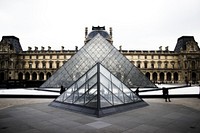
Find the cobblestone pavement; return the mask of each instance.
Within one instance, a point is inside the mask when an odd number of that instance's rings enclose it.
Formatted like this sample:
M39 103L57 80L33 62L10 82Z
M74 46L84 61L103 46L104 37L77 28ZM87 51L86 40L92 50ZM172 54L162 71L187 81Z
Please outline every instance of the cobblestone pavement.
M22 99L18 98L14 99L6 98L0 98L0 133L14 133L18 132L23 133L56 133L54 132L61 133L114 133L167 133L199 133L200 129L200 99L194 98L174 98L170 100L173 102L165 102L164 99L143 99L150 105L145 107L100 118L93 117L64 110L48 106L48 104L54 99Z

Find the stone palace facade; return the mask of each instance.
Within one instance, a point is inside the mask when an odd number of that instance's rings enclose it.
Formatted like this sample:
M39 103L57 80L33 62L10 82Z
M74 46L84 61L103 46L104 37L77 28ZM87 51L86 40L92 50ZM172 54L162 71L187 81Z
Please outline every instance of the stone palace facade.
M4 85L13 83L19 85L21 81L24 84L29 83L33 84L29 86L38 86L45 81L59 68L68 60L78 51L78 47L76 45L74 50L65 50L63 45L60 50L52 50L50 46L46 49L42 46L41 49L28 47L27 51L23 50L20 43L19 38L12 36L3 36L0 45L0 87L6 87ZM173 51L168 50L168 46L163 50L160 46L160 50L123 50L120 45L119 51L131 61L135 66L139 68L141 72L147 76L152 82L159 83L185 83L186 81L190 83L200 83L200 50L198 44L195 40L193 36L183 36L178 38L177 43ZM110 28L109 34L112 42L112 28ZM86 27L85 32L86 39L88 34L88 30ZM85 39L85 43L88 41Z

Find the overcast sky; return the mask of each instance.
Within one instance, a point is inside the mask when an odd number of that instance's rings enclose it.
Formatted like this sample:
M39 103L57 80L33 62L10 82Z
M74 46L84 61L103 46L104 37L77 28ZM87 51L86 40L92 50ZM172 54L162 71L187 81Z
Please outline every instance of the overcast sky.
M200 43L200 0L0 0L0 36L12 35L18 37L23 48L23 50L27 50L29 46L33 47L37 46L40 50L43 45L46 50L49 45L55 50L60 50L63 45L66 50L69 49L73 50L77 45L80 49L84 43L84 39L85 27L88 27L88 31L91 31L92 26L105 26L107 31L109 32L109 27L113 27L113 38L114 44L118 49L121 44L123 49L136 50L158 50L159 46L167 47L168 45L170 50L174 50L174 48L178 38L182 36L194 36L196 41Z

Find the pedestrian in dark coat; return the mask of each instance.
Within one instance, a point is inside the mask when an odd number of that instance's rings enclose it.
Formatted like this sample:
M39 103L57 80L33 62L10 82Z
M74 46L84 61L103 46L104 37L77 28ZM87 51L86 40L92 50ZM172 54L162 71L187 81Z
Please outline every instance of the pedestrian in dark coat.
M135 93L138 97L139 95L139 87L135 90Z
M61 95L65 90L65 89L61 84L60 93Z
M169 92L168 88L164 88L163 86L162 90L163 92L163 96L165 100L165 102L169 101L167 102L171 102L169 94Z

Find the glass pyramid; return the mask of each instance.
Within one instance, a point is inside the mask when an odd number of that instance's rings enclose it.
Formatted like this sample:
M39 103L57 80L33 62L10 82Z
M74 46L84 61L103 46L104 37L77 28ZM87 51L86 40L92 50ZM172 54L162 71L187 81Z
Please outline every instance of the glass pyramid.
M157 87L141 72L124 56L108 41L100 34L98 34L95 36L90 40L74 55L59 69L44 83L41 85L41 89L43 88L56 87L60 87L62 84L66 89L70 86L78 79L88 71L93 66L98 62L99 62L106 68L123 83L130 88L139 87Z
M148 105L144 102L137 96L124 84L115 76L110 72L104 66L99 63L98 63L95 65L81 77L76 81L62 94L49 105L51 105L57 107L65 108L66 109L76 111L87 114L92 115L99 117L119 112L146 105Z

